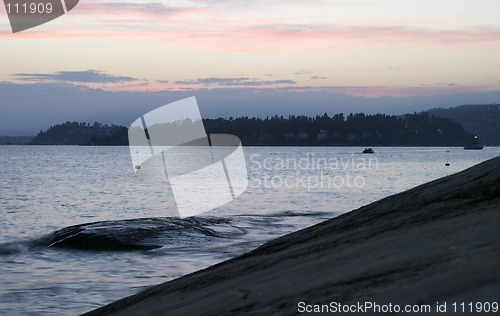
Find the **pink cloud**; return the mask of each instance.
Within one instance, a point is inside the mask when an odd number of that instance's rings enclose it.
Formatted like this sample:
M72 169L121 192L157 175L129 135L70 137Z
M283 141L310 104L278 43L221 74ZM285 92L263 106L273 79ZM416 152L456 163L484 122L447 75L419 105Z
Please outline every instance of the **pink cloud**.
M241 80L235 80L239 78L206 78L185 81L169 82L171 81L140 79L134 80L129 80L129 82L111 82L100 83L101 79L94 82L87 82L79 81L77 86L116 92L136 92L185 91L191 91L196 92L212 90L236 90L257 92L272 91L283 91L293 93L324 93L341 94L367 98L384 97L433 96L451 94L457 94L494 91L498 91L498 85L468 86L455 83L446 83L424 84L417 86L373 86L368 85L362 86L300 86L290 80L260 80L256 78L244 78ZM48 81L42 78L38 80L30 80L31 83L42 82ZM223 85L226 81L231 81L230 85ZM66 84L64 83L52 82L55 84ZM67 83L71 85L75 84Z
M440 30L393 27L336 27L320 25L269 25L267 26L244 27L225 32L215 31L201 31L174 33L167 35L172 39L182 43L213 51L279 51L293 49L303 49L309 44L315 49L319 46L326 47L337 42L363 42L364 44L386 42L390 43L399 42L415 42L445 44L452 44L482 42L500 42L500 30Z
M14 35L7 31L0 33L0 38L35 39L96 38L125 39L147 39L164 42L211 52L279 52L293 50L319 51L317 49L330 49L337 44L361 43L367 45L371 43L428 43L444 45L452 45L464 43L500 42L500 29L492 28L484 28L440 29L407 27L403 25L371 26L354 26L329 24L289 23L294 20L288 12L296 12L299 21L307 20L307 15L313 22L315 14L320 16L328 10L357 9L375 5L373 1L284 1L271 2L233 1L206 2L202 1L192 1L184 6L170 6L159 2L137 3L96 1L82 2L63 19L67 19L72 26L66 29L57 29L49 25ZM262 11L267 14L257 14Z
M323 92L337 94L342 94L360 97L372 98L381 97L398 97L421 96L430 96L481 92L498 91L498 86L476 86L444 85L440 84L432 85L410 86L398 86L394 87L384 86L298 86L282 84L283 85L250 85L223 87L215 85L211 86L194 84L190 85L170 83L161 83L153 82L137 84L108 86L104 90L115 91L132 91L136 92L147 91L203 91L216 89L221 90L227 89L232 90L236 89L259 92L266 91L285 91L293 93L302 93Z
M116 16L120 17L127 16L133 16L150 17L155 16L164 18L168 16L187 14L191 14L202 11L198 8L190 7L169 7L159 3L123 3L89 2L83 2L78 5L78 10L72 11L75 16L90 16L93 18L101 16Z
M361 42L365 44L386 42L390 43L401 42L411 43L415 42L448 45L452 44L486 42L500 42L500 30L436 30L420 28L380 27L336 27L324 25L259 25L257 26L237 27L224 30L211 29L179 30L153 30L149 28L136 30L113 28L109 31L100 29L74 30L56 30L50 31L38 29L13 35L9 31L0 32L0 38L35 39L93 38L128 39L139 38L144 39L163 40L167 42L208 51L236 52L241 51L264 52L281 51L293 49L317 49L317 47L327 47L336 43Z
M137 3L96 1L82 2L64 18L71 26L65 29L57 29L51 24L12 36L8 31L0 32L0 38L35 39L95 38L126 39L147 39L199 49L203 51L224 52L278 52L292 50L308 50L329 49L336 44L363 43L428 43L446 45L483 42L500 42L500 29L491 28L451 29L446 30L427 28L406 27L402 25L351 26L345 25L301 23L294 24L289 22L294 21L314 20L314 15L323 16L328 10L355 9L372 6L374 1L284 1L271 2L233 1L206 2L202 1L192 1L184 6L170 6L159 2ZM291 12L296 12L298 20L290 16Z

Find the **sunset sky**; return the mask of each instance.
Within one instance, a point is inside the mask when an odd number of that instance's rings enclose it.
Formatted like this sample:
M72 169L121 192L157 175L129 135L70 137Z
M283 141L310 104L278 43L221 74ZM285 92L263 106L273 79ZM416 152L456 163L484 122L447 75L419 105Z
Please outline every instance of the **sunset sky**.
M339 95L347 98L359 96L360 100L401 97L408 105L423 96L428 105L439 106L439 96L465 95L476 96L478 102L495 102L500 94L500 0L422 0L418 1L392 0L340 1L254 0L197 0L144 2L132 1L81 1L71 12L53 21L32 29L13 34L4 7L0 5L0 92L5 94L0 103L1 110L14 106L26 108L25 102L32 92L34 102L39 96L41 87L56 94L64 87L91 94L100 93L107 96L106 102L119 103L125 92L136 96L167 95L176 100L175 93L194 95L212 92L211 99L223 104L225 93L231 92L233 103L238 103L237 92L252 93L280 93L279 100L294 99L303 92L313 104L315 93L323 100L332 94L332 103ZM446 101L461 104L461 97ZM6 111L17 119L19 114ZM162 101L158 96L151 104Z

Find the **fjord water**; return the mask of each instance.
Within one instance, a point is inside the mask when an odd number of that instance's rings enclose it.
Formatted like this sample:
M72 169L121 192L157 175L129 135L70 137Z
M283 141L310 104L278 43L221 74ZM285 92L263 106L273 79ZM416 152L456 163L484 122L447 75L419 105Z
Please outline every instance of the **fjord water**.
M268 240L317 223L384 197L459 171L500 154L500 148L486 148L481 151L466 151L460 148L375 148L375 154L360 154L363 148L348 147L290 148L244 147L250 183L245 193L233 201L198 218L178 222L174 199L168 187L135 178L128 147L0 146L0 315L71 315L85 312L136 292L146 287L195 271L253 249ZM101 221L115 221L110 224L100 223L90 227L96 231L110 229L127 229L127 225L160 225L170 229L156 237L163 247L147 250L125 251L79 250L50 247L40 242L50 233L68 226ZM126 219L144 219L130 222L115 222ZM214 234L202 234L207 229ZM164 218L157 221L145 218Z

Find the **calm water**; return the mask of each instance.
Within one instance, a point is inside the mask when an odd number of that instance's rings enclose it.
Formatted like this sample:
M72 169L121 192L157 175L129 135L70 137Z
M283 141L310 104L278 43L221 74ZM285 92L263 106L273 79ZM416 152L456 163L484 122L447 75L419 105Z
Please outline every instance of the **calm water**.
M32 245L41 237L66 226L99 221L176 216L172 193L165 187L150 184L135 177L127 147L94 147L0 146L0 315L72 315L85 312L136 292L146 287L195 271L252 249L270 239L317 223L384 197L443 176L457 172L480 162L500 155L500 148L486 148L481 151L465 151L460 148L375 148L376 153L372 155L359 154L363 148L344 147L326 148L244 148L250 182L246 192L234 201L204 215L208 220L200 219L201 225L221 233L218 237L208 238L190 230L188 226L178 229L164 240L164 247L147 251L114 252L67 250ZM216 224L208 219L218 217L225 221ZM443 166L447 159L452 164L448 167Z

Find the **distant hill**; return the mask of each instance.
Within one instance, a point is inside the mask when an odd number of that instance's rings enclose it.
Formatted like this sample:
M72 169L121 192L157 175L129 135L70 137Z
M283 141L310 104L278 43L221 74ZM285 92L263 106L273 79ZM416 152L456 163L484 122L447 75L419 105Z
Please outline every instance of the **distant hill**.
M251 146L408 146L462 146L472 141L473 135L464 131L461 125L449 119L431 116L426 111L402 116L351 114L346 117L342 114L337 114L331 117L326 114L314 117L302 116L290 116L286 118L282 116L268 117L264 119L243 117L233 118L205 119L204 124L208 134L222 133L235 135L239 137L244 145ZM35 144L70 145L128 145L128 128L121 126L110 126L97 123L92 124L73 122L67 122L60 125L53 126L46 131L41 133L30 143ZM157 128L162 126L154 126L150 128Z
M481 142L486 145L500 145L500 104L485 104L483 105L463 105L446 109L440 108L429 110L428 112L432 115L453 120L461 124L467 132L480 135Z
M33 145L84 145L91 144L93 140L96 140L115 135L119 130L125 127L114 125L106 125L96 122L92 124L80 122L71 122L67 121L65 123L53 126L45 131L42 131L29 143Z

